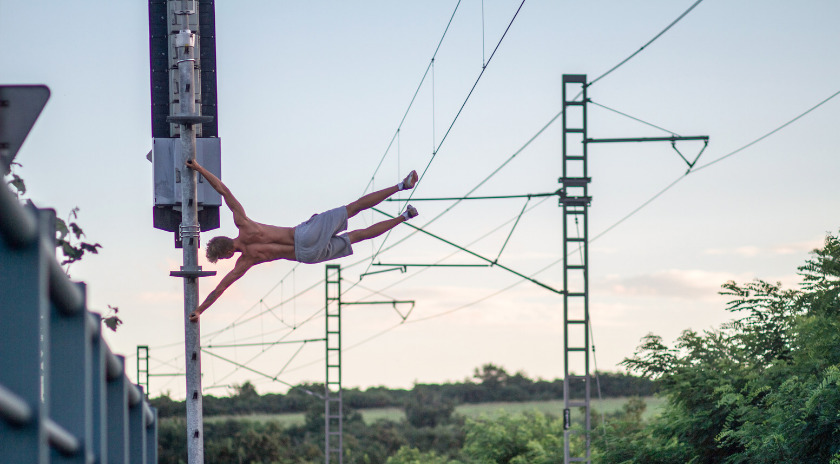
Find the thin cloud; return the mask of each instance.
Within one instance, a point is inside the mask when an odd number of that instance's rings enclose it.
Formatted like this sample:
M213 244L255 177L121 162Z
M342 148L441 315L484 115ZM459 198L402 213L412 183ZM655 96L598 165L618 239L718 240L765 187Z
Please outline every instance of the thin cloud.
M689 299L709 299L716 298L722 284L729 280L743 281L751 278L728 273L703 271L705 270L690 270L670 269L643 275L624 277L613 276L602 283L606 291L619 296L644 297L663 297Z
M732 255L746 257L754 257L762 255L786 255L809 252L821 246L823 242L822 238L813 240L778 244L766 247L749 246L745 246L730 248L711 248L704 250L704 254L711 255Z

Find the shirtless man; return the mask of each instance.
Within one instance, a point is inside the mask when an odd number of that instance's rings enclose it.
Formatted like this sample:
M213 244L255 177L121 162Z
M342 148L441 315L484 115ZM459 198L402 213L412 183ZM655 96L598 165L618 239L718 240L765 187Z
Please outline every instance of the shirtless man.
M212 305L227 288L256 264L283 259L305 263L316 263L347 256L353 253L351 244L376 237L405 221L418 215L417 210L409 204L402 215L374 224L367 228L337 235L347 229L347 220L362 211L375 206L396 192L413 188L418 179L416 171L412 171L404 180L397 185L368 194L351 203L320 214L313 215L309 220L295 227L281 227L256 222L247 217L242 206L227 187L215 176L195 161L189 160L186 165L203 176L215 190L221 194L234 217L234 223L239 230L238 236L234 239L218 235L207 242L206 256L212 264L219 259L233 258L235 252L241 253L233 269L223 277L217 286L196 309L190 316L190 321L197 322L200 315Z

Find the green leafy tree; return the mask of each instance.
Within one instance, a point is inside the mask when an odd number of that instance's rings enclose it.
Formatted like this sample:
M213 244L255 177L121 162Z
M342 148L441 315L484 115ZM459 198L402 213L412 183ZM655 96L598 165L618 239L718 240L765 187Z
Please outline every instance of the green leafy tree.
M386 464L461 464L457 461L450 461L447 457L439 456L433 451L426 453L422 452L416 448L408 447L401 447L396 454L395 454L387 459Z
M658 381L669 402L661 415L642 427L613 427L602 445L606 462L699 463L752 463L809 462L840 463L840 298L840 239L829 234L823 247L813 251L811 258L798 270L804 281L798 290L785 290L778 284L758 280L747 284L725 283L721 293L732 298L726 309L740 316L717 329L704 332L684 331L673 348L666 346L658 336L648 335L634 356L624 361L624 365Z
M503 414L492 419L466 420L466 438L462 453L467 463L484 464L551 464L563 461L564 433L562 420L548 417L538 412L513 415Z
M432 391L427 388L416 386L405 405L405 410L406 418L411 425L415 427L434 427L449 422L454 411L454 404L450 401L443 399L440 393Z

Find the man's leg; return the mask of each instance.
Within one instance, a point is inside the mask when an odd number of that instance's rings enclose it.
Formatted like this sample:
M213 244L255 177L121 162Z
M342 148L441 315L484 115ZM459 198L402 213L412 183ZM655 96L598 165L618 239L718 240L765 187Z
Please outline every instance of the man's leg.
M399 184L366 195L351 203L346 206L348 217L349 219L362 211L377 205L400 190ZM405 190L413 188L417 180L417 176L416 171L412 171L402 182L403 188Z
M351 243L356 243L376 237L395 227L406 220L403 216L398 216L398 217L390 219L374 224L368 228L352 231L347 234Z
M407 211L395 218L390 219L374 224L368 228L352 231L347 234L351 244L376 237L384 233L410 218L416 217L418 213L416 209L410 205L408 205L406 210Z

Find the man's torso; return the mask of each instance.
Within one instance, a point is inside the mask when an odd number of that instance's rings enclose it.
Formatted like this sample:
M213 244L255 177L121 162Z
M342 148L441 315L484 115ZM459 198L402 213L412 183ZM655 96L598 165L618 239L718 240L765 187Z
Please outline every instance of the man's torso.
M244 249L242 253L256 264L280 259L295 260L294 228L274 226L251 221L247 225L240 227L238 240Z

